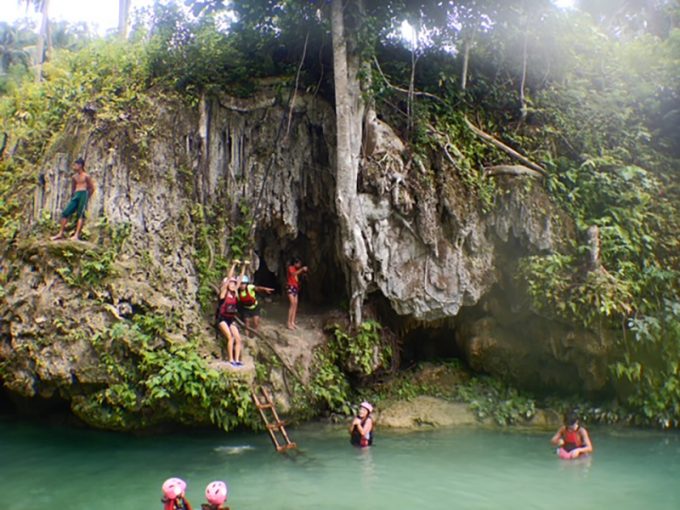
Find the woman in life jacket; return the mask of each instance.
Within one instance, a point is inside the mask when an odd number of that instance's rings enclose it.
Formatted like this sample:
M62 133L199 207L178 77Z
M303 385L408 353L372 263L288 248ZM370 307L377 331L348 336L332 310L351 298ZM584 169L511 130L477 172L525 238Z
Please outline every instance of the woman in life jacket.
M551 443L557 447L557 454L564 459L574 459L592 452L593 448L589 435L586 429L580 425L578 416L572 412L565 416L564 423L551 439Z
M235 260L230 269L228 275L221 283L219 296L220 303L217 320L217 327L227 341L228 362L235 367L239 367L243 365L241 361L242 342L239 330L235 320L238 313L238 297L237 293L240 283L243 278L246 265L242 265L240 274L238 278L234 278L234 272L237 264L241 264L239 260Z
M371 416L373 409L372 405L365 401L360 404L358 415L353 420L349 430L350 434L350 441L352 445L360 447L367 447L372 445L373 441L373 419Z
M163 504L163 510L193 510L185 495L186 483L182 479L176 478L169 478L163 483L162 488L163 496L161 500Z
M292 330L296 329L296 320L298 304L298 298L300 286L299 283L299 275L306 273L308 270L308 266L303 266L300 258L294 257L287 269L287 280L286 291L289 301L289 306L287 327Z
M213 481L206 487L205 492L207 503L203 503L201 506L201 510L229 510L229 507L224 505L226 503L228 495L228 489L226 483L222 481Z

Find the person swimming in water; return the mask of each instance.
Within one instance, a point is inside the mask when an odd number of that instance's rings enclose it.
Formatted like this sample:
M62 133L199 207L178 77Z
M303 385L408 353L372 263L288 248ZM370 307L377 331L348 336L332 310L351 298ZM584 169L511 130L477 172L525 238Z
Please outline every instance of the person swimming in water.
M593 447L587 430L579 424L579 419L577 414L573 412L565 416L564 421L564 425L560 427L551 440L551 444L558 447L557 452L560 457L564 459L574 459L593 452Z
M163 483L162 488L163 496L161 500L163 504L163 510L192 510L191 504L189 502L186 498L185 493L187 484L181 478L169 478Z
M365 401L360 404L358 415L353 420L349 430L350 434L350 441L352 445L360 447L367 447L372 445L373 441L373 419L371 415L373 408L371 404Z
M222 481L213 481L206 487L205 494L207 502L201 505L201 510L230 510L228 506L224 506L227 500L228 494L228 489L226 483Z

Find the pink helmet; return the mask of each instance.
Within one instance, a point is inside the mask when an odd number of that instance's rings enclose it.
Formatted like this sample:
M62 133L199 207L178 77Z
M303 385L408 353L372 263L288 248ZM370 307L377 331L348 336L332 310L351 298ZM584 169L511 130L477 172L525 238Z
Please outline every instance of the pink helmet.
M205 494L207 500L211 505L220 506L227 500L228 490L226 483L222 481L213 481L206 487Z
M369 403L365 401L363 401L359 406L365 408L370 414L373 410L373 406Z
M186 487L186 483L182 479L176 478L169 478L163 483L162 488L163 493L165 497L171 500L176 498L185 492Z

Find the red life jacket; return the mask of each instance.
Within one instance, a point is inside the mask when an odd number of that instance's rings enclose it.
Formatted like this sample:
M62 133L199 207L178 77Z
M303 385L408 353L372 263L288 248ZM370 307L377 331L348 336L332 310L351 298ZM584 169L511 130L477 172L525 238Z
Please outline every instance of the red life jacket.
M237 305L238 300L236 295L228 292L225 297L220 308L219 316L226 318L232 318L236 316L238 312Z
M564 442L563 448L568 452L576 448L580 448L583 444L582 438L580 433L580 429L572 430L567 427L566 426L562 433L562 437Z

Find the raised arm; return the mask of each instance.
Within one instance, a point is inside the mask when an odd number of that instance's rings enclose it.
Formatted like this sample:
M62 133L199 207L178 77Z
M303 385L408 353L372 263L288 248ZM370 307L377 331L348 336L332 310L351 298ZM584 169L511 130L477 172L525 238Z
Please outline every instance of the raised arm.
M220 285L220 291L219 296L220 300L224 299L226 295L228 281L233 277L237 263L240 263L240 261L235 259L232 264L230 268L227 276L222 281Z
M241 265L241 270L239 275L237 279L237 287L241 284L241 280L242 281L245 274L245 272L246 268L249 264L248 260Z

